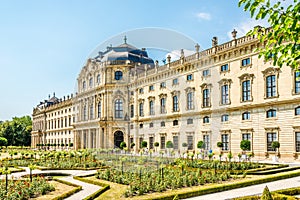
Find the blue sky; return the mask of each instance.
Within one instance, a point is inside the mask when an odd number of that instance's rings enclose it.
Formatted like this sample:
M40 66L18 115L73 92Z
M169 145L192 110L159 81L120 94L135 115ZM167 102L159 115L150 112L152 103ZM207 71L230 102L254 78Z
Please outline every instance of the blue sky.
M248 14L238 7L238 0L193 0L187 1L177 0L169 1L153 0L149 1L141 0L133 0L121 1L111 0L107 1L93 0L86 1L80 0L32 0L20 1L14 0L8 1L0 0L0 89L1 93L0 108L0 120L8 120L15 116L31 115L33 107L54 92L59 97L73 93L75 89L76 78L90 53L100 44L115 35L134 29L148 27L154 27L170 29L181 33L191 38L199 43L204 50L211 46L211 38L216 35L219 39L219 43L225 42L230 39L229 34L235 27L238 31L238 35L242 35L253 26L259 24L251 19ZM128 38L128 44L135 39Z

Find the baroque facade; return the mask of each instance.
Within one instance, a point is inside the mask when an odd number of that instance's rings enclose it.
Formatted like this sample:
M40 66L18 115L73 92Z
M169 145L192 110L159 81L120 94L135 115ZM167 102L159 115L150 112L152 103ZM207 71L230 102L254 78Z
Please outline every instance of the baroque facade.
M231 152L235 155L241 152L240 145L241 140L251 140L251 150L257 158L268 158L276 153L271 146L272 141L279 141L281 145L279 150L281 157L287 160L297 159L300 152L300 87L299 72L285 66L281 68L272 66L271 62L259 58L255 49L262 46L255 37L247 36L236 38L236 32L232 31L233 39L223 44L218 44L215 37L211 48L201 51L199 45L195 45L195 54L186 57L182 49L180 59L171 62L171 56L167 57L167 63L161 66L149 58L145 49L138 49L128 44L125 39L124 44L114 47L110 47L104 52L99 52L99 56L87 60L77 79L78 90L76 95L69 100L70 115L75 123L69 123L70 140L74 142L75 148L110 148L119 147L122 140L128 144L135 143L134 151L140 150L141 141L147 141L149 149L154 149L154 141L159 143L158 150L165 150L167 141L173 141L175 151L197 150L197 141L203 141L205 150L221 151L225 153ZM44 135L52 132L49 122L52 116L48 108L47 113L42 114L35 109L33 115L33 124L40 124L33 129L33 142L37 134L42 135L43 142L52 142L56 139L62 139L57 135ZM51 106L51 113L59 112L62 107L63 100ZM224 144L220 150L216 145L220 140ZM187 147L182 147L183 143L187 143Z

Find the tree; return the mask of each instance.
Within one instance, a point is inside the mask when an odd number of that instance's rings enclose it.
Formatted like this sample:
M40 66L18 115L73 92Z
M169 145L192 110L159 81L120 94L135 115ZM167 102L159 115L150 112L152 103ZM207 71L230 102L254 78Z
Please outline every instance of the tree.
M157 147L159 147L159 142L154 142L155 151L157 151Z
M134 142L129 145L131 146L129 147L134 148L135 144Z
M250 151L251 147L251 142L248 140L242 140L240 143L240 147L242 150L243 151Z
M258 49L260 52L259 57L263 56L265 60L273 59L273 65L281 67L285 64L293 68L298 68L299 64L300 54L300 39L299 35L300 29L300 3L298 0L294 0L294 3L288 6L283 6L281 0L277 0L275 3L270 0L239 0L239 7L243 6L245 11L249 11L252 18L258 20L267 18L268 21L272 29L257 26L247 34L257 36L257 37L263 45Z
M23 117L19 117L21 118L15 117L11 120L13 121L6 121L0 124L0 135L1 137L5 137L7 139L8 143L7 145L20 146L30 146L31 142L31 141L32 122L30 116L25 116Z
M0 137L0 147L3 146L7 146L8 142L6 138L2 137Z

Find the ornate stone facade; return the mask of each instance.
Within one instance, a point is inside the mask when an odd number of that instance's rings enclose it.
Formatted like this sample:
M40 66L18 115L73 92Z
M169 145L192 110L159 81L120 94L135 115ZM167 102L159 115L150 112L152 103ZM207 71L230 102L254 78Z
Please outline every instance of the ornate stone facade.
M288 67L278 68L272 66L271 62L258 58L258 53L254 50L261 45L255 37L249 36L244 36L219 45L216 37L213 47L199 52L199 45L196 45L196 53L190 56L185 56L182 50L180 60L172 61L168 57L166 65L160 66L148 57L144 49L140 50L125 43L116 47L111 47L104 53L100 52L96 58L89 59L78 76L78 93L74 96L71 110L76 120L73 124L75 148L109 148L118 147L123 140L128 144L134 142L136 152L140 147L142 140L148 141L148 147L153 149L153 142L159 142L159 150L164 150L167 141L173 141L175 151L184 151L186 147L182 147L182 143L187 143L187 150L197 150L197 141L204 141L206 150L220 151L216 144L221 140L223 144L221 151L225 153L231 152L235 155L241 152L240 147L240 141L246 139L251 141L251 150L257 158L271 157L275 153L271 146L272 141L278 141L282 144L279 150L282 159L290 160L298 157L300 150L300 86L299 73ZM33 138L48 132L48 128L43 125L42 120L49 121L48 116L35 109L33 116L33 122L40 125L33 132Z

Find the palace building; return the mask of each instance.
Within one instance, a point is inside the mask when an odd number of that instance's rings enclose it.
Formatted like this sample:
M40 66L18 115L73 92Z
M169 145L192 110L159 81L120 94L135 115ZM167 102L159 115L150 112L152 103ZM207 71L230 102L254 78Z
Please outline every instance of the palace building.
M197 151L197 141L203 141L205 150L227 153L232 152L234 156L241 152L240 145L241 140L251 140L251 150L257 159L271 158L276 152L270 144L274 141L280 141L279 153L282 159L288 160L297 159L300 151L300 73L286 66L280 68L272 66L271 62L259 57L255 49L263 45L254 36L246 36L236 39L236 31L232 31L233 40L220 45L214 36L211 48L201 51L199 45L195 44L195 53L187 57L182 49L180 58L174 62L169 55L165 64L161 66L149 57L145 48L139 49L127 43L126 38L123 44L115 47L108 47L105 52L99 52L98 56L88 59L77 79L78 86L76 95L62 99L58 99L54 96L40 103L33 111L32 147L38 144L67 144L74 143L74 148L110 148L119 147L124 140L128 144L135 143L134 151L138 151L142 141L147 141L149 149L154 149L154 141L159 143L158 150L165 150L167 141L172 141L175 152L192 151ZM222 148L217 148L217 142L222 142ZM187 147L183 147L183 143L187 143Z

